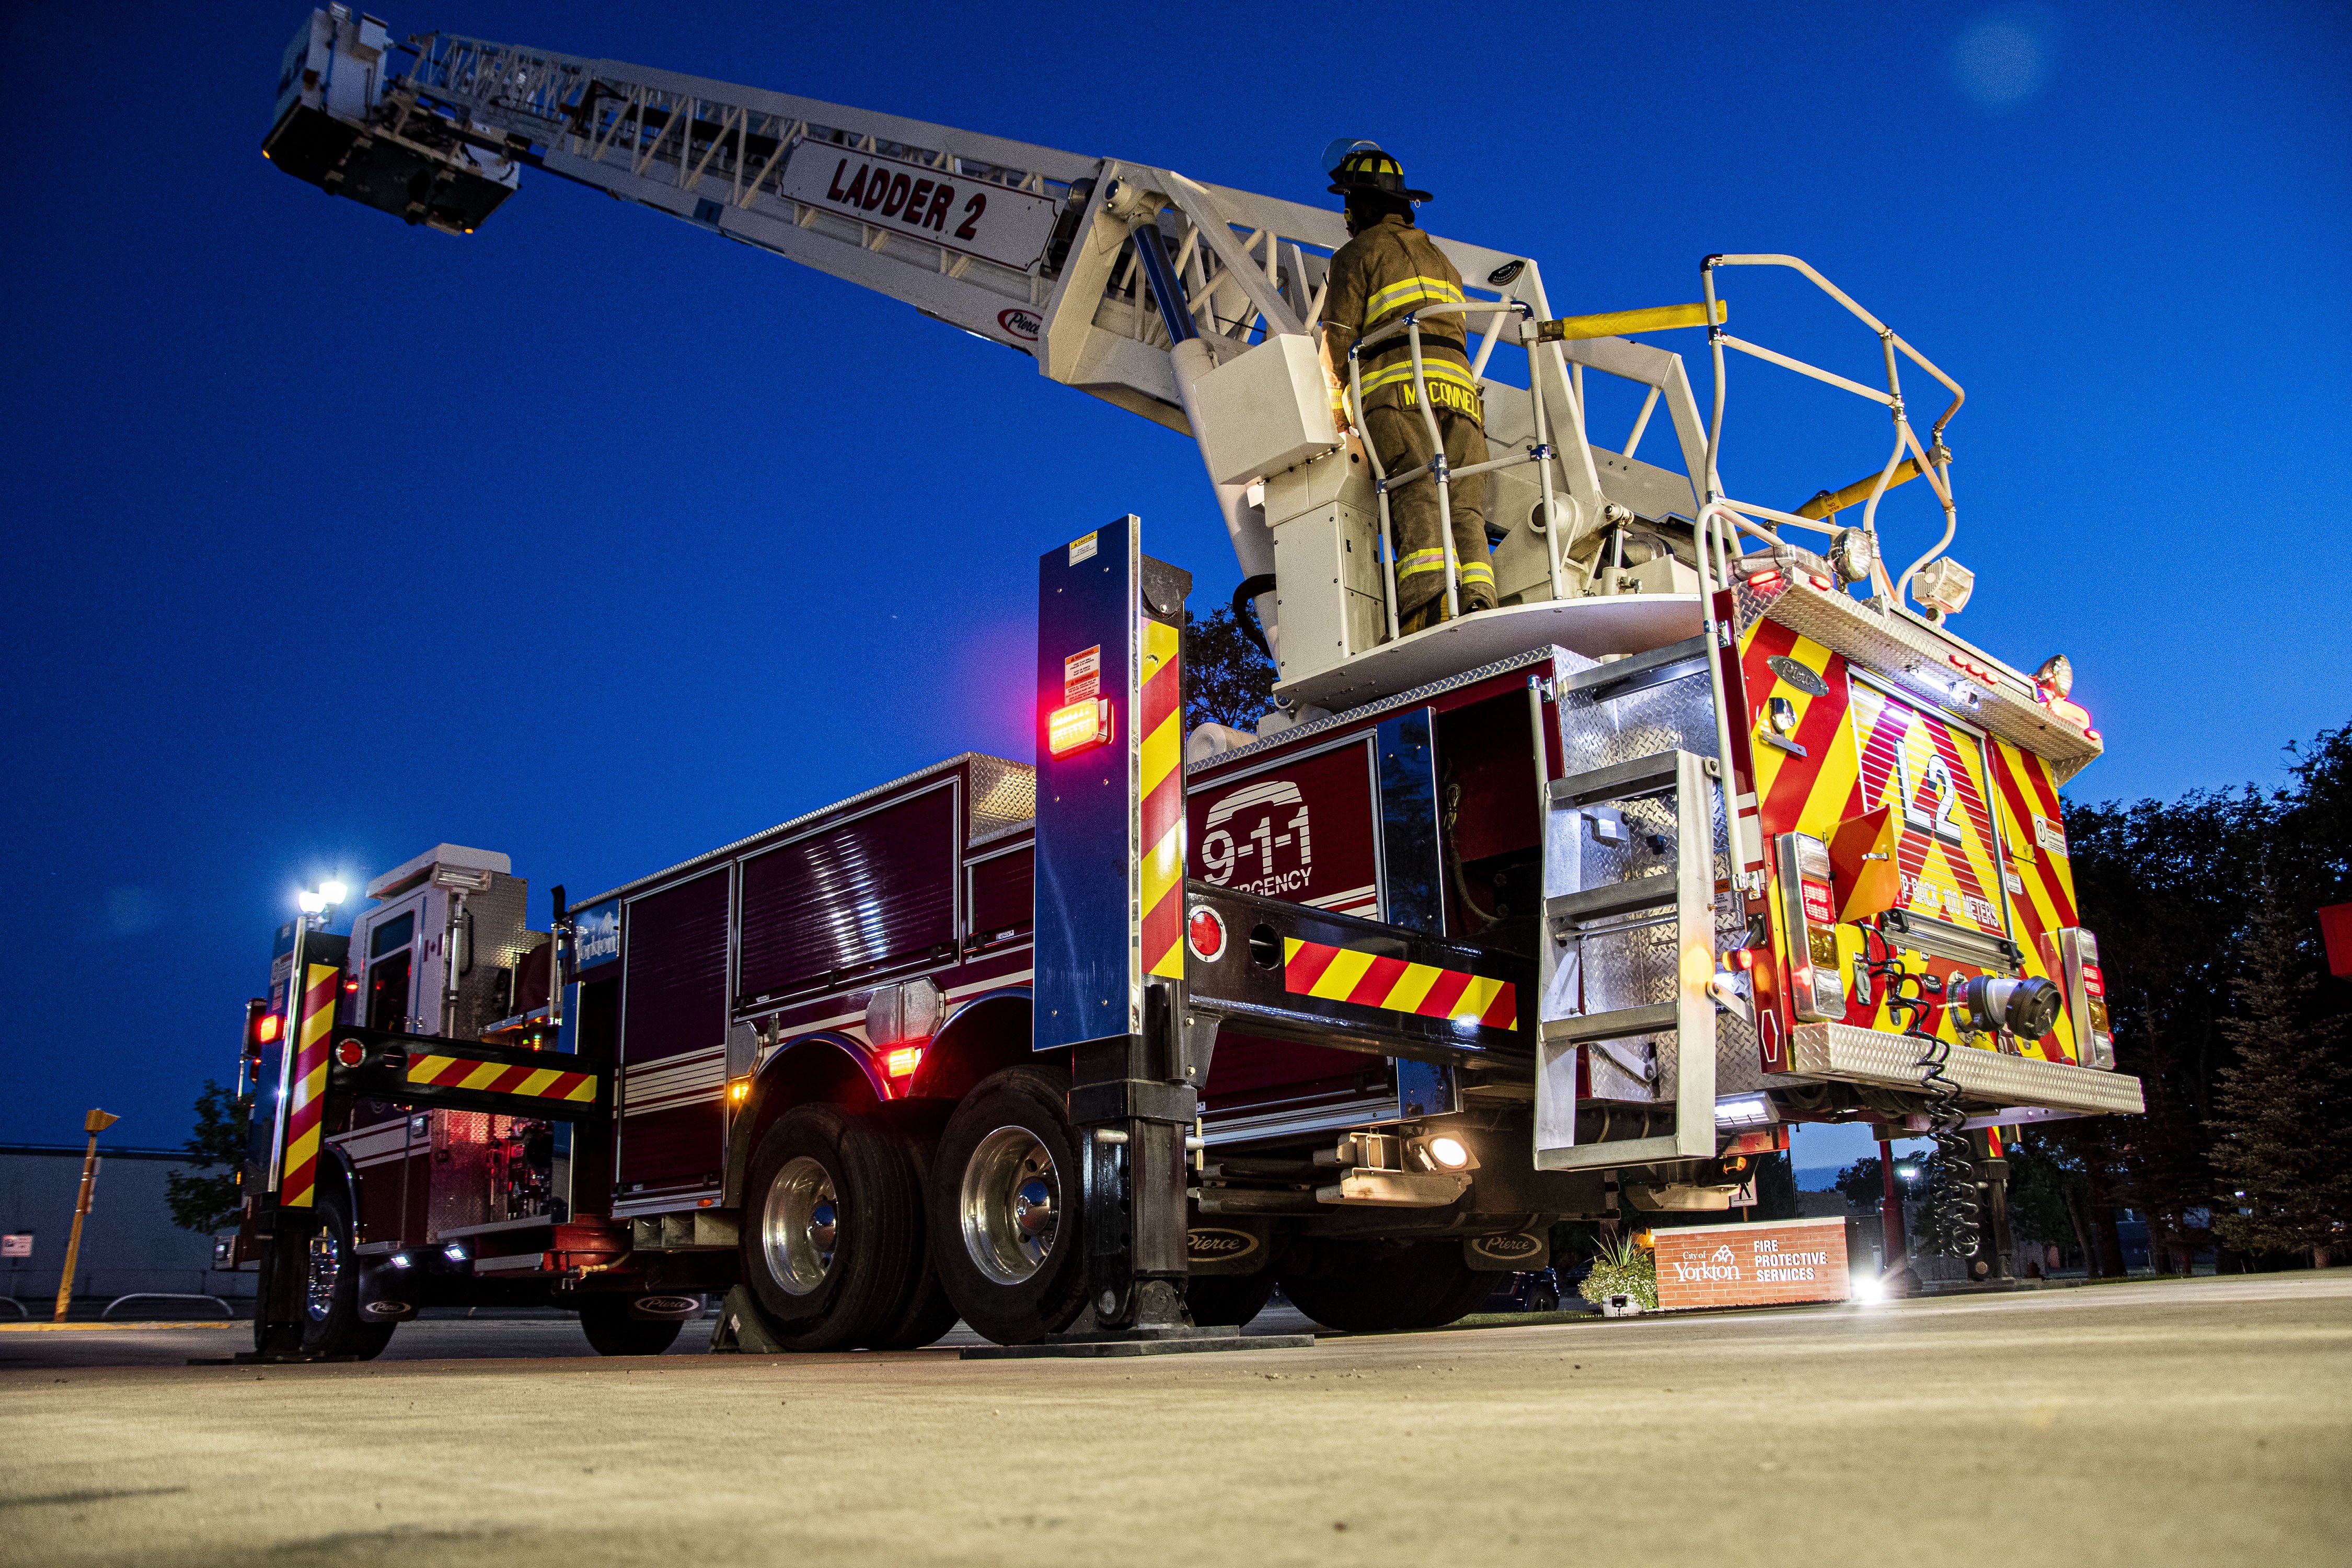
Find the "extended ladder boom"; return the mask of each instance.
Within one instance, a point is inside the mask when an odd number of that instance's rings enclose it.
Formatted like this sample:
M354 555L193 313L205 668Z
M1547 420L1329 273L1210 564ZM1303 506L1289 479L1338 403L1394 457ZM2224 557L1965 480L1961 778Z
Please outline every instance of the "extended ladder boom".
M1192 388L1204 374L1273 337L1310 332L1319 313L1331 255L1347 238L1339 212L1193 181L1177 172L650 68L436 33L413 39L414 64L394 77L383 26L338 5L314 16L289 50L272 146L306 109L377 152L404 137L465 144L457 184L478 186L478 200L436 208L421 175L408 180L407 216L467 231L513 186L516 164L529 163L884 293L970 332L1034 355L1044 374L1197 437ZM1663 392L1689 472L1702 453L1701 431L1679 355L1616 338L1529 348L1545 405L1559 412L1549 443L1558 490L1577 503L1570 535L1597 526L1609 501L1583 425L1571 362L1630 376ZM1549 314L1538 266L1524 256L1439 237L1475 297ZM1244 577L1272 576L1274 544L1247 485L1212 473ZM1500 310L1471 320L1480 375L1496 342L1518 342L1517 318ZM281 166L337 190L341 166L317 176L281 159ZM1273 626L1272 594L1259 599L1261 620Z

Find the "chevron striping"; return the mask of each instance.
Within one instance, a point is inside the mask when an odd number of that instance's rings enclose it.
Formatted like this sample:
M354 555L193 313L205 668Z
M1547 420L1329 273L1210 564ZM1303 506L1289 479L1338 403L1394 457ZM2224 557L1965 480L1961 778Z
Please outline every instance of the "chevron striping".
M1357 1005L1444 1018L1474 1020L1484 1026L1509 1030L1517 1029L1517 992L1513 983L1295 938L1285 938L1286 987L1291 993Z

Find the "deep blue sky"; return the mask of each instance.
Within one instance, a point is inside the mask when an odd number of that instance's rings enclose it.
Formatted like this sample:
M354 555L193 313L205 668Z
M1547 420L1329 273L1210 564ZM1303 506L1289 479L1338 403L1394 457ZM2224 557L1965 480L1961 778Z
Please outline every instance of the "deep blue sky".
M239 1017L297 885L335 870L355 883L443 838L506 850L534 884L591 892L969 746L1026 756L1034 556L1124 510L1219 603L1237 575L1190 444L1034 374L1031 363L824 277L557 181L534 179L470 239L415 230L279 175L257 153L297 4L83 7L7 7L0 64L23 149L5 204L5 751L0 1140L68 1141L92 1103L123 1113L122 1143L177 1142L201 1078L229 1073ZM2101 799L2278 775L2281 744L2352 716L2343 523L2352 37L2340 6L1973 5L1330 7L1174 11L450 4L392 13L395 35L436 27L675 68L1179 168L1199 178L1323 201L1316 154L1338 134L1382 138L1437 195L1431 227L1538 257L1562 312L1685 300L1705 252L1789 249L1819 264L1965 382L1972 400L1951 431L1977 597L1956 629L2018 663L2068 650L2112 751L2074 790ZM1786 506L1876 465L1885 427L1861 406L1747 364L1736 369L1723 468L1733 493ZM1786 285L1748 275L1727 281L1743 331L1866 375L1875 350ZM1929 509L1914 494L1884 520L1896 543L1928 536Z

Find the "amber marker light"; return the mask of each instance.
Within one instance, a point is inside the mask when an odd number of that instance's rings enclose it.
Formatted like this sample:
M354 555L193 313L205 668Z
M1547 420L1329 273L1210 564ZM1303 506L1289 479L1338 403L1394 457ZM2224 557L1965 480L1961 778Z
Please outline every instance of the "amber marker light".
M909 1047L890 1051L885 1058L886 1076L894 1079L910 1077L918 1068L923 1053L920 1047Z

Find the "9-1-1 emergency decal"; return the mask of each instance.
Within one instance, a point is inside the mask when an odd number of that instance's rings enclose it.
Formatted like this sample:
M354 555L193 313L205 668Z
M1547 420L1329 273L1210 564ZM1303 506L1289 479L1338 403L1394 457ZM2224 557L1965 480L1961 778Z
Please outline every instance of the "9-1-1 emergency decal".
M1859 757L1862 810L1894 807L1903 828L1897 850L1906 910L1991 936L2005 935L2000 876L1988 804L1983 748L1979 738L1858 679L1853 683L1850 708Z
M1189 804L1192 875L1219 886L1352 915L1378 919L1377 862L1369 741L1358 740L1234 781L1194 787Z
M1026 270L1043 253L1057 216L1057 203L1048 197L919 163L853 151L834 144L804 141L797 143L779 184L782 195L804 205L845 216L887 232L899 233L1018 270Z

